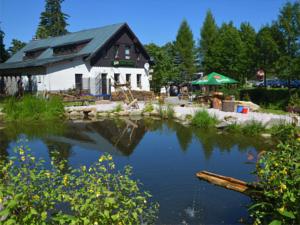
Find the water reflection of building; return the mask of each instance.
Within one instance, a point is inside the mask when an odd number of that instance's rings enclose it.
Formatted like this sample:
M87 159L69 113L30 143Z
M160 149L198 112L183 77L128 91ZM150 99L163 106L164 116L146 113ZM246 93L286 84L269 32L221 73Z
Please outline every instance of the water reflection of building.
M117 120L113 122L111 120L107 120L99 122L81 123L71 123L68 129L63 136L49 136L47 139L55 142L67 144L72 146L76 145L86 149L100 150L116 155L130 155L134 150L141 140L146 132L146 127L142 121L133 121L126 119L122 120Z

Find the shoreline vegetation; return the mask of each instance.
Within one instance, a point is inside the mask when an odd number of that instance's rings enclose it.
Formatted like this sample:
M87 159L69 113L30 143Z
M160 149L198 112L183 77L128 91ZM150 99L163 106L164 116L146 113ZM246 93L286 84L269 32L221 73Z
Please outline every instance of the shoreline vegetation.
M43 161L36 162L30 154L30 150L24 145L20 145L18 149L18 164L13 161L1 163L1 171L0 196L6 210L0 211L0 218L6 218L12 222L23 220L24 224L31 222L43 222L52 220L60 224L75 222L97 222L100 218L110 223L119 221L128 223L130 219L135 222L148 219L153 222L156 217L158 205L148 205L149 194L140 192L137 182L130 180L131 172L125 168L125 174L112 173L114 165L111 161L111 156L103 156L95 167L74 170L70 168L65 168L65 164L53 165L51 172L43 167ZM264 152L259 156L254 173L257 175L263 198L252 199L253 203L249 208L250 215L254 220L255 224L263 224L271 221L273 225L290 224L296 224L299 220L300 188L300 146L299 129L294 121L283 123L275 123L270 126L254 120L238 123L229 118L230 123L221 128L222 132L242 134L246 136L269 135L265 137L273 137L279 145L273 149ZM3 106L5 114L4 121L17 121L34 122L58 119L66 119L81 120L87 118L94 120L100 119L124 117L135 118L150 118L164 120L175 120L187 126L192 126L204 129L216 129L221 121L206 109L200 108L192 114L179 115L174 106L170 105L147 103L142 109L126 111L123 105L119 104L107 112L97 112L97 109L90 107L64 107L60 98L47 99L31 96L25 96L22 101L11 98L5 101ZM104 215L87 214L87 210L93 210L94 201L99 197L103 187L102 178L109 177L109 182L114 182L121 176L128 180L124 183L115 183L111 185L117 185L113 191L108 190L109 194L102 196L105 203L96 201L99 207L107 207ZM120 207L119 199L125 199L136 203L132 203L130 213L135 212L130 218L116 212L116 206ZM74 215L69 215L61 211L51 215L54 205L64 203L69 203ZM134 197L127 192L116 193L117 190L124 190L122 186L129 183L133 184L127 190L134 190ZM48 185L49 181L56 183L58 189L39 185L35 182L44 182ZM25 182L32 182L33 193L26 188ZM33 200L39 204L37 208L29 207ZM79 184L84 184L79 190L70 188ZM23 173L29 174L27 179L17 175ZM123 202L121 207L127 212L127 203ZM20 202L27 207L21 209L17 208ZM107 168L100 163L108 161ZM96 181L95 185L91 188L89 183ZM83 198L86 203L82 205L86 208L77 207L83 203ZM99 182L94 180L94 177L100 177ZM49 180L45 179L50 173ZM42 104L35 107L34 104ZM16 181L11 177L17 177ZM47 193L51 193L49 197Z
M51 159L51 165L49 169L43 159L36 159L31 153L31 149L26 146L26 141L20 140L15 150L15 157L10 157L8 161L0 161L0 208L5 210L0 210L0 223L9 224L154 224L156 219L159 205L151 200L151 196L148 192L142 191L140 183L132 179L132 168L127 166L121 171L117 171L111 155L105 154L100 157L96 163L89 167L85 166L75 169L67 166L66 160L58 161L54 155Z

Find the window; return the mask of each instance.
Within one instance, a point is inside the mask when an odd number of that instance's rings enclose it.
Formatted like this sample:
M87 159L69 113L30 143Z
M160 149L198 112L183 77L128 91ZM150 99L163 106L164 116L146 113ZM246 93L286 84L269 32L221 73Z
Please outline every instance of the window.
M76 90L82 90L82 74L75 74L75 86Z
M141 78L141 74L137 74L137 86L138 88L142 88Z
M115 83L114 81L115 84L120 84L120 74L114 74L114 79Z
M130 85L131 85L131 74L126 74L126 83Z
M115 59L119 58L119 45L115 45L115 57L114 55Z
M130 54L131 46L125 46L125 59L130 59L131 58Z

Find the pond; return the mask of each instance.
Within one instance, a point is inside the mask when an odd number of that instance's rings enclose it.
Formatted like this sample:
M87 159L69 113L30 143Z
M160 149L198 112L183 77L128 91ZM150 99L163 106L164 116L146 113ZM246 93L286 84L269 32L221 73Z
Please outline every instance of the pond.
M195 173L201 170L205 170L248 181L254 181L255 177L251 173L255 167L255 162L259 151L269 147L269 143L257 137L254 138L226 133L211 129L204 130L191 128L172 121L162 121L150 119L139 120L117 119L92 122L78 122L39 124L7 124L5 129L0 130L0 157L4 158L12 154L18 138L26 136L29 145L37 157L42 157L49 162L50 157L57 152L60 159L67 159L69 166L91 165L105 152L112 154L118 168L122 168L128 164L133 167L134 177L143 183L143 188L151 193L155 201L159 202L160 206L158 224L235 224L248 219L246 206L250 203L250 199L244 195L209 184L196 178Z

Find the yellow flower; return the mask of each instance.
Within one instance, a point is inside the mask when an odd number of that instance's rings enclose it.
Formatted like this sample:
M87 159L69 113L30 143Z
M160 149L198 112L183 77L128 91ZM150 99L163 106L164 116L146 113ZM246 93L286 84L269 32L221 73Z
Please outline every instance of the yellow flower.
M100 192L97 192L96 195L96 197L99 197L100 196Z
M48 172L46 172L45 174L49 179L51 174Z
M4 201L2 200L4 199L0 198L0 204Z
M281 183L280 186L281 189L283 190L287 189L286 185Z
M24 150L23 149L19 149L19 151L20 155L24 155Z
M37 195L34 195L33 198L35 200L39 200L41 198Z
M66 174L63 179L63 183L65 187L66 186L68 185L68 176Z
M105 156L103 154L99 159L99 160L97 161L102 162L105 160Z
M283 205L282 207L277 210L281 213L283 213L285 209L285 208Z
M29 158L33 161L35 161L35 157L31 157Z
M94 225L98 225L98 222L94 222Z
M86 171L86 166L82 166L82 171Z
M110 154L108 157L108 160L112 160L112 156Z
M23 161L25 161L26 157L25 159L25 156L22 156L21 159Z

